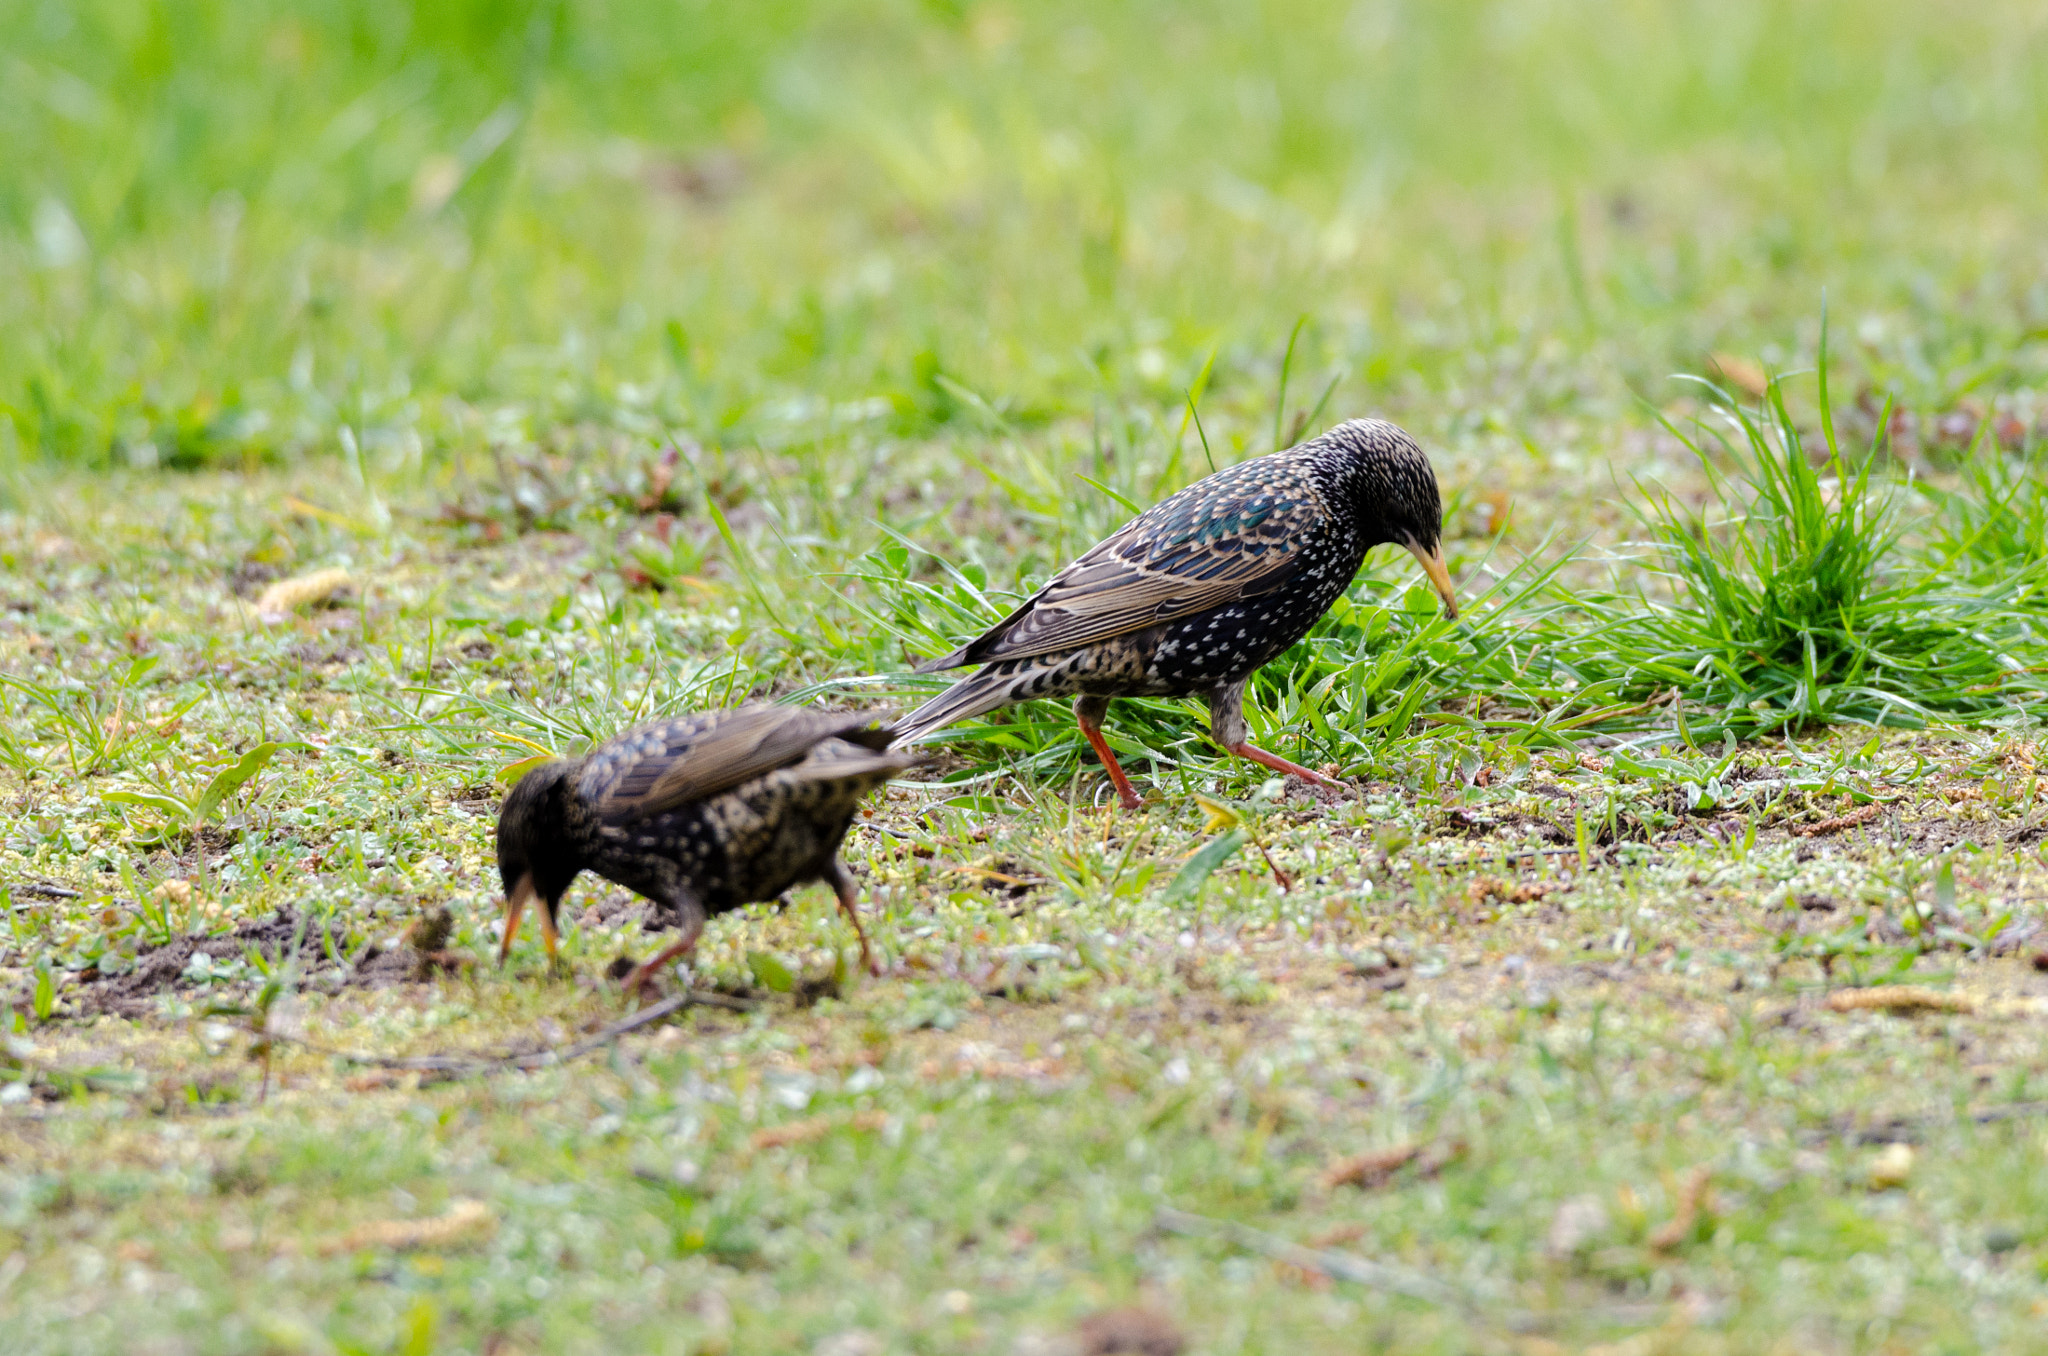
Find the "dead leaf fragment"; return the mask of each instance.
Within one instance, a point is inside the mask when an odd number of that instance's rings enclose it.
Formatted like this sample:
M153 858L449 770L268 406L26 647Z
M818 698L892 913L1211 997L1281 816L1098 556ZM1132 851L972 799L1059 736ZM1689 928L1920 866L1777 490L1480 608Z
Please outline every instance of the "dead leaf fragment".
M857 1113L846 1121L839 1121L829 1117L819 1117L755 1131L750 1140L751 1146L756 1150L786 1147L819 1139L842 1127L860 1131L877 1132L884 1128L888 1119L886 1113L871 1110Z
M1873 802L1842 815L1824 820L1814 824L1795 827L1792 831L1794 836L1805 837L1822 836L1871 822L1881 814L1882 806Z
M297 608L329 600L352 584L348 570L331 568L273 582L257 598L256 611L264 620L280 620Z
M1974 1013L1978 1006L1976 1000L1968 995L1913 985L1885 985L1862 988L1838 990L1828 996L1826 1005L1831 1011L1842 1012L1881 1010L1897 1013L1926 1011Z
M1654 1251L1664 1252L1674 1249L1692 1235L1703 1207L1708 1203L1708 1191L1711 1175L1709 1167L1701 1165L1689 1170L1678 1186L1673 1218L1650 1233L1646 1241Z
M1507 531L1512 515L1512 500L1507 491L1497 489L1483 496L1477 509L1484 521L1485 532L1491 536L1501 536Z
M444 1214L426 1219L373 1221L360 1225L322 1243L318 1249L324 1256L369 1249L403 1250L444 1247L475 1240L488 1235L496 1226L495 1214L485 1202L469 1199L454 1201Z
M417 1078L416 1074L407 1071L384 1068L375 1068L347 1077L343 1083L344 1089L355 1094L394 1088L403 1088L409 1086L409 1081Z
M1550 892L1551 886L1540 883L1524 883L1493 875L1479 875L1467 885L1467 896L1474 905L1480 904L1491 898L1507 903L1524 903L1542 899Z
M1768 390L1769 380L1765 371L1757 362L1724 352L1716 352L1711 355L1708 362L1709 372L1753 398L1761 398Z
M1399 1169L1417 1158L1422 1150L1420 1145L1410 1143L1337 1160L1327 1167L1321 1177L1326 1188L1346 1185L1368 1188L1383 1184Z

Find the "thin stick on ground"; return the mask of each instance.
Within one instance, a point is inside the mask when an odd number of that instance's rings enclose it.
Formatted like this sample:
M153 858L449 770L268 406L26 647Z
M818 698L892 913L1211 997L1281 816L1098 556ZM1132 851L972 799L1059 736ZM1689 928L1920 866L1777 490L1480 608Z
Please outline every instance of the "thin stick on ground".
M82 892L48 883L29 881L12 883L6 887L10 892L24 894L46 899L59 900L77 899L82 897Z
M504 1070L531 1071L571 1061L608 1046L629 1032L654 1024L692 1005L714 1007L739 1012L753 1011L755 1004L727 995L686 991L643 1009L579 1041L558 1044L534 1050L479 1056L444 1055L403 1057L375 1055L334 1049L294 1036L284 1035L271 1038L290 1040L304 1048L367 1067L406 1072L429 1072L442 1075L444 1080L475 1076Z
M1569 1315L1540 1313L1523 1309L1492 1309L1482 1299L1413 1269L1371 1260L1344 1252L1306 1247L1235 1221L1219 1220L1162 1206L1155 1212L1155 1225L1162 1230L1187 1236L1223 1239L1311 1273L1466 1312L1471 1317L1489 1319L1512 1331L1526 1332L1556 1326L1568 1317L1599 1324L1636 1325L1657 1321L1667 1310L1657 1305L1617 1305L1586 1307Z

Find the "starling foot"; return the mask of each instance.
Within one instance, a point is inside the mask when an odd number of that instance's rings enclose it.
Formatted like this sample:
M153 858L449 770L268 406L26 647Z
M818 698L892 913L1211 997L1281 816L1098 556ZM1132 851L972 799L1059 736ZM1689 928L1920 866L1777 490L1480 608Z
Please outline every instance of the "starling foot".
M1101 721L1108 708L1108 698L1085 695L1076 699L1074 709L1078 725L1112 780L1123 808L1129 812L1142 808L1142 803L1101 733Z
M857 890L843 864L835 858L825 878L836 894L839 903L855 933L859 945L861 964L873 977L880 978L884 972L873 956L857 911Z
M1342 789L1342 784L1321 773L1294 763L1259 748L1247 742L1240 742L1226 746L1228 752L1251 760L1282 773L1297 776L1316 784L1333 789Z
M701 927L685 939L672 944L633 969L622 981L622 991L629 998L636 998L641 988L652 978L669 964L694 949Z

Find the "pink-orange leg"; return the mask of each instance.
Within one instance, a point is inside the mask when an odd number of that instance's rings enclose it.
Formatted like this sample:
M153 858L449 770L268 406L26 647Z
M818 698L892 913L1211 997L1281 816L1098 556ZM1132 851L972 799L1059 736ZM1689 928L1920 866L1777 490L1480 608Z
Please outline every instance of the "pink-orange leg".
M1291 774L1327 787L1340 788L1342 784L1322 774L1289 761L1246 742L1239 742L1226 747L1228 752L1254 761L1284 774Z
M856 935L860 950L861 965L873 976L879 978L883 972L881 966L873 957L857 909L857 890L844 865L835 859L825 879L835 892L839 903Z
M1074 706L1076 719L1082 733L1097 755L1115 786L1122 807L1126 810L1138 810L1142 803L1101 733L1101 719L1107 708L1108 699L1085 696L1076 699Z
M704 920L701 916L687 920L682 927L682 937L633 969L621 983L626 997L633 998L652 977L677 959L693 950L700 938L704 927Z

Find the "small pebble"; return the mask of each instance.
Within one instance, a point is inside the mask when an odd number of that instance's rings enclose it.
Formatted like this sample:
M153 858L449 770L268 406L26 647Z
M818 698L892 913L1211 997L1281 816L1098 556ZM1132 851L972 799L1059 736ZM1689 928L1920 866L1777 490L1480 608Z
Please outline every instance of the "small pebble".
M1916 1157L1913 1146L1903 1142L1897 1142L1885 1146L1872 1161L1869 1174L1871 1186L1880 1190L1901 1187L1910 1177Z

